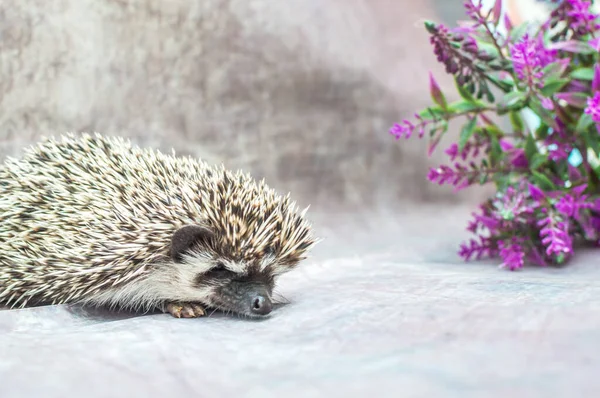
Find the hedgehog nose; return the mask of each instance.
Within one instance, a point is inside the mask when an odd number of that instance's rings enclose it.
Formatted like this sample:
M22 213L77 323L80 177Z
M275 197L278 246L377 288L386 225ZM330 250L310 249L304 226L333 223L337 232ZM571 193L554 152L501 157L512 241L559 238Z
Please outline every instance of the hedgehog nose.
M272 305L271 300L267 297L263 295L257 295L252 298L252 304L251 309L252 313L259 315L265 315L269 314L272 310Z

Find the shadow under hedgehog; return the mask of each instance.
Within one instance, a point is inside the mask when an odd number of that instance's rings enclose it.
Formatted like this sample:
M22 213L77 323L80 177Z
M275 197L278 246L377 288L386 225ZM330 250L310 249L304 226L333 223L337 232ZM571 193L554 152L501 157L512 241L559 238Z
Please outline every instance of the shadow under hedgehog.
M258 182L242 171L233 172L190 157L179 157L133 146L124 138L82 134L66 134L59 139L49 138L30 148L18 159L8 158L0 170L0 302L12 308L34 305L73 303L124 309L151 311L157 309L177 317L199 317L209 308L255 317L267 316L272 310L272 295L276 277L294 268L316 242L312 235L311 226L288 195L279 195L262 181Z

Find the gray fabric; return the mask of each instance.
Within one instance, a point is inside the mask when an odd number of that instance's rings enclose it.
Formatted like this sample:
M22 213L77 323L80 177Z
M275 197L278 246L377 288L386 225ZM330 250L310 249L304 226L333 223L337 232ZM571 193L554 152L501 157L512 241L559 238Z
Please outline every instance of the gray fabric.
M325 2L314 0L161 0L0 0L0 156L17 155L42 135L89 131L128 136L140 143L246 169L282 191L290 191L302 207L309 204L317 235L324 238L301 268L282 278L278 291L290 301L265 321L257 322L214 314L204 319L174 319L167 315L109 314L62 306L0 311L0 398L61 397L327 397L331 396L416 397L594 397L600 389L599 372L600 332L598 268L591 254L582 255L567 269L529 269L516 273L496 269L495 264L463 264L455 255L471 206L490 190L471 190L456 196L425 181L426 167L443 161L443 153L425 158L423 140L395 142L386 134L389 125L428 103L427 70L432 69L444 90L453 86L433 57L421 19L437 19L431 1L350 0ZM456 124L448 135L456 136Z
M40 397L48 398L79 397L333 397L588 397L597 396L600 333L598 268L588 253L567 269L530 269L516 273L498 270L493 264L458 264L454 254L456 240L463 237L460 221L467 215L467 208L448 208L441 216L432 217L433 210L383 216L373 219L373 225L346 221L335 236L326 232L326 239L305 266L283 278L278 290L290 303L279 307L267 321L251 321L214 314L208 318L183 320L164 315L139 316L92 313L63 306L0 312L0 384L3 398ZM411 231L399 227L396 218L403 219Z

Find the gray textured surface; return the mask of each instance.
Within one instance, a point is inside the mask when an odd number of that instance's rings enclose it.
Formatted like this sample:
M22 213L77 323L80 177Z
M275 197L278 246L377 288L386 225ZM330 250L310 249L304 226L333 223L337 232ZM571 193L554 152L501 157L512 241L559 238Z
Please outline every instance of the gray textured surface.
M349 220L332 223L335 229L321 229L326 239L305 266L283 278L278 291L291 302L277 309L269 320L256 322L215 315L205 319L179 320L166 315L120 316L91 313L62 306L0 312L0 389L2 398L41 397L47 398L80 397L288 397L593 397L599 392L600 308L599 269L586 253L565 270L531 268L514 274L487 264L461 264L454 256L455 242L463 236L462 221L467 209L447 208L444 214L435 216L435 208L373 219L373 226Z
M392 123L429 104L428 69L434 70L442 87L451 91L452 83L436 60L421 21L437 18L428 1L368 0L253 0L162 0L0 0L0 154L18 154L23 146L44 135L88 131L129 136L138 142L168 151L173 147L180 153L198 155L215 162L223 161L232 168L243 167L282 190L292 190L303 204L372 207L401 200L448 199L448 191L423 183L428 164L438 164L442 155L429 159L424 156L424 141L414 140L398 144L386 133ZM452 134L457 135L457 126L452 126Z
M324 240L315 250L313 258L281 281L280 292L291 301L262 323L217 316L194 320L177 320L165 315L136 316L89 313L63 306L0 312L0 398L235 397L354 397L597 397L600 368L600 269L592 254L582 255L567 269L530 269L517 273L503 272L488 264L462 264L454 254L471 207L450 205L446 191L425 182L426 165L440 162L441 156L425 159L423 141L393 142L386 132L389 125L427 103L427 69L433 69L442 87L452 87L435 62L420 20L437 18L429 1L373 0L202 0L0 0L0 156L15 154L42 135L83 130L130 136L138 142L244 168L282 190L291 190L302 206L312 203L310 215ZM478 201L480 192L467 191L460 198ZM436 206L422 207L423 200L439 200Z

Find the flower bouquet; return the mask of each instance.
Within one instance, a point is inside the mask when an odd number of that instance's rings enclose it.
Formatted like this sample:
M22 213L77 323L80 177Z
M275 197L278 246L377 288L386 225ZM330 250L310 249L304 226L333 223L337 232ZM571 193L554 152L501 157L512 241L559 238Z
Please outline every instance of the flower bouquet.
M467 0L464 5L468 20L453 28L427 21L425 25L437 59L453 77L460 100L449 102L431 73L429 84L433 104L407 120L395 124L389 131L397 139L428 135L428 155L435 151L452 121L463 120L458 140L445 149L449 162L429 170L428 179L435 184L450 184L458 190L477 184L495 183L496 195L481 204L466 228L475 236L460 245L459 255L465 259L499 258L503 267L514 271L529 263L540 265L562 264L571 259L576 242L597 243L600 239L600 35L600 18L591 10L592 0L554 0L552 10L547 20L536 26L525 24L514 26L502 12L502 0L498 0L486 11L479 0Z

